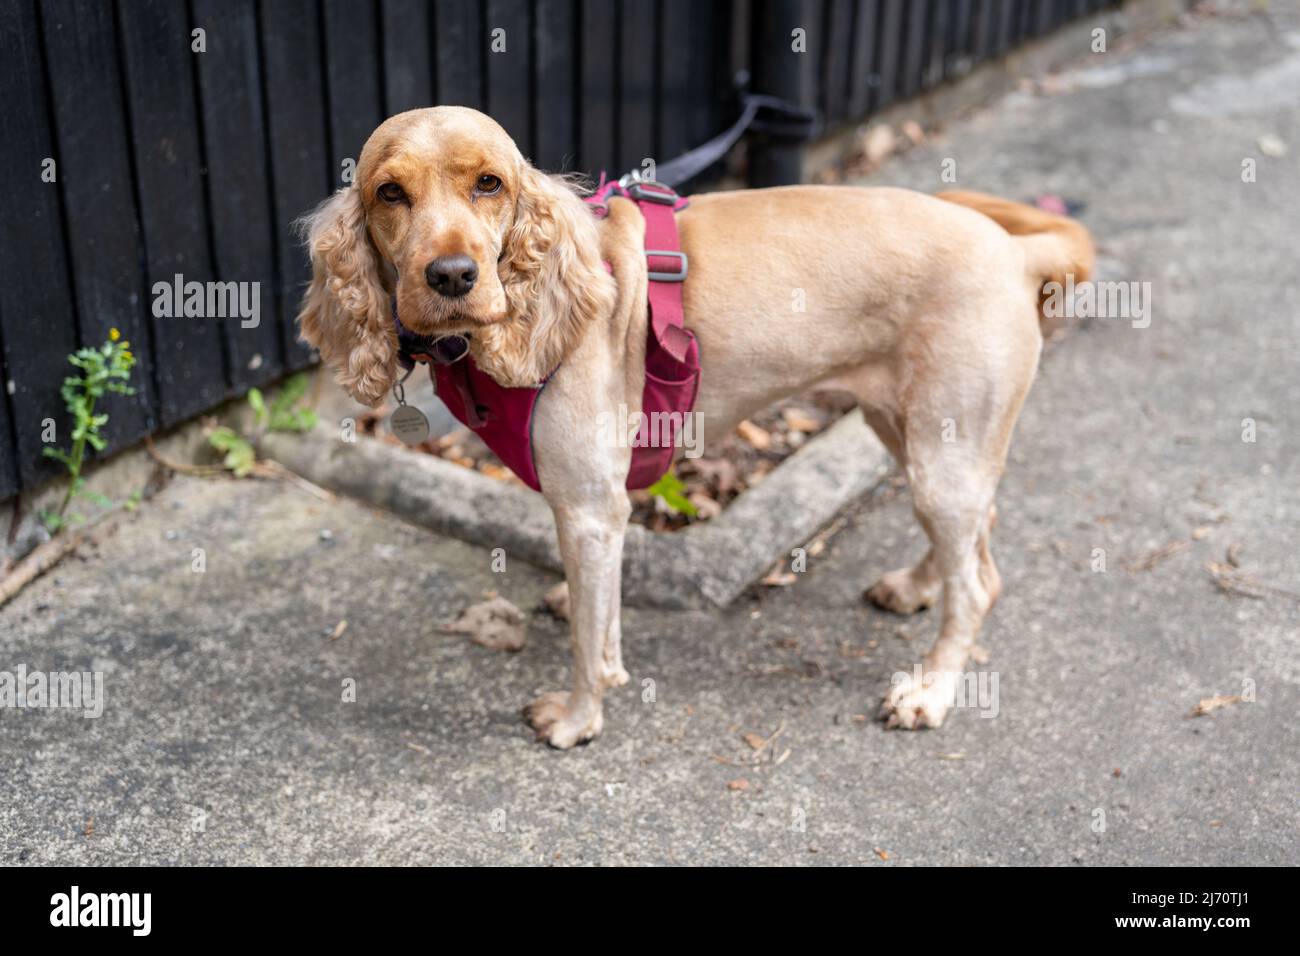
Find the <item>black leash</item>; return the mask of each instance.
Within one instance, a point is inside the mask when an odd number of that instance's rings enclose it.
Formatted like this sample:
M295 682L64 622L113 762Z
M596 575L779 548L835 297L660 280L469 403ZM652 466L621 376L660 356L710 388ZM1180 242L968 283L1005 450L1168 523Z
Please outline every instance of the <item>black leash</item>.
M806 140L816 135L820 128L820 118L816 110L808 109L775 97L757 94L744 94L742 98L743 108L740 116L731 127L703 144L657 167L655 173L655 181L670 186L675 186L694 177L722 158L747 130L798 140Z

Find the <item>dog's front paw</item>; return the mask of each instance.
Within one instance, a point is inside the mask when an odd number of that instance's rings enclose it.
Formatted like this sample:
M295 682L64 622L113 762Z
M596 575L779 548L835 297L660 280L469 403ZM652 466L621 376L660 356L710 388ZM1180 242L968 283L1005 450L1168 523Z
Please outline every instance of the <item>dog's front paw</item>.
M886 722L886 728L914 729L939 728L954 699L958 674L951 671L929 671L920 680L914 675L907 675L896 682L886 696L880 710L880 718Z
M603 725L603 716L600 706L570 709L570 692L553 692L542 695L523 710L525 719L535 732L537 740L542 741L557 749L568 749L576 745L588 742L599 734Z

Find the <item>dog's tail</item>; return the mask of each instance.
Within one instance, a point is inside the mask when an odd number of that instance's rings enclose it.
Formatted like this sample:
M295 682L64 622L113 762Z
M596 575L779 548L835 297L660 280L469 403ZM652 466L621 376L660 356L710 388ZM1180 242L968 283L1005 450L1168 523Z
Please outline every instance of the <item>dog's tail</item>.
M1075 283L1085 282L1092 274L1095 263L1095 247L1090 232L1078 221L1025 204L973 191L951 190L935 194L937 198L973 209L992 219L1019 240L1026 253L1026 272L1042 285L1050 281L1065 285L1066 275L1072 275Z

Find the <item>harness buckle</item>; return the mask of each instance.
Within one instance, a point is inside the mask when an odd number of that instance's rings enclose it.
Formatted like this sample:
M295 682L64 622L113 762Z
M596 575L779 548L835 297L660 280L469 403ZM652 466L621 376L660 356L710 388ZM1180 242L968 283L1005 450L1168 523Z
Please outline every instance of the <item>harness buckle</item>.
M683 252L672 250L645 250L648 264L651 257L662 257L676 259L680 265L680 270L673 272L668 272L649 270L647 274L650 281L682 283L687 279L689 265L687 255Z
M680 197L672 188L653 181L641 181L630 183L625 190L627 197L635 201L643 201L670 206L676 205Z
M643 201L670 206L674 206L680 199L677 193L669 186L651 179L644 178L639 169L635 169L618 179L618 185L627 197L635 201Z

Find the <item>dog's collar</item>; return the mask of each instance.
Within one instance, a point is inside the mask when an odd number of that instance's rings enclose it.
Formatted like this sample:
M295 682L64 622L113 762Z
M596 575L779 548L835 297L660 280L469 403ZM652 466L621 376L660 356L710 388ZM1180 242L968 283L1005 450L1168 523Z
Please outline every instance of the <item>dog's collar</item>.
M395 295L391 301L392 317L398 340L398 356L400 364L409 372L417 362L430 365L451 365L465 357L469 349L469 336L460 334L436 336L420 335L405 328L399 319Z

